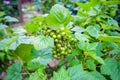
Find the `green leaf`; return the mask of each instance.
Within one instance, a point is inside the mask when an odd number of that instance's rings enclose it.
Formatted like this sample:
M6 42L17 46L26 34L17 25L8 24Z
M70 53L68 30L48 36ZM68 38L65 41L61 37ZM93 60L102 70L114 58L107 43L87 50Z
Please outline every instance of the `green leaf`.
M36 58L40 56L44 58L52 58L52 49L50 48L46 48L38 51L34 49L32 49L32 55L30 55L34 58Z
M10 50L16 50L17 47L22 44L31 44L31 43L34 38L33 36L17 36L19 37L15 37L17 38L15 42L12 43L9 47Z
M25 25L25 28L27 31L32 33L33 32L37 32L38 31L39 25L36 23L30 23L32 22L28 23Z
M21 71L21 64L19 63L16 63L12 64L9 68L8 66L7 72L7 76L6 74L5 80L22 80L22 77L20 73Z
M43 23L44 19L44 17L40 16L38 17L34 17L36 18L31 19L31 21L26 24L25 23L25 28L27 31L32 33L33 32L37 32Z
M89 51L92 50L96 50L96 48L98 45L98 43L97 42L93 43L91 43L83 41L79 41L78 46L81 50Z
M8 27L7 25L3 24L0 23L0 30L4 29Z
M99 1L97 0L90 0L90 2L86 3L82 3L76 2L77 5L87 11L88 11L93 7L95 7L98 3L99 5Z
M90 37L87 35L76 32L75 35L76 38L80 41L89 41L88 38Z
M90 10L88 14L90 16L96 16L97 15L97 11L93 8L91 9Z
M1 40L0 43L0 50L10 49L11 50L16 50L17 47L21 44L31 44L31 43L34 38L33 36L29 37L30 36L17 36L19 37L14 37L6 39Z
M31 55L31 51L33 47L32 45L28 44L20 44L22 45L18 46L14 53L16 55L17 55L18 60L20 58L23 62L27 62L31 60L32 59Z
M79 41L78 45L79 49L83 50L87 50L87 46L89 45L89 42L81 41Z
M1 17L5 15L5 12L0 12L0 17Z
M94 25L96 26L88 26L86 29L87 32L93 37L98 38L98 37L100 33L100 29L99 25Z
M63 23L69 22L66 20L69 20L70 16L70 12L68 11L69 10L64 7L58 4L57 4L55 5L54 5L50 11L50 13L53 17L55 19L60 23L62 24Z
M44 58L40 56L32 60L33 63L38 63L38 62L43 65L46 65L50 62L51 58Z
M70 30L80 33L85 31L85 29L81 27L77 26L76 26Z
M53 38L49 37L46 37L42 35L37 37L33 40L32 44L33 44L35 49L37 50L41 50L46 48L50 48L54 46L54 42Z
M120 43L120 37L118 36L112 36L104 35L100 35L98 38L99 40L111 42L115 42Z
M103 42L102 45L102 47L103 45L102 50L108 48L110 49L108 50L107 51L107 52L105 53L115 55L120 53L120 46L117 46L119 45L113 42Z
M14 28L12 29L13 33L13 34L18 35L23 35L27 32L22 26L20 27Z
M46 80L47 77L46 76L42 70L40 69L38 69L38 70L31 74L29 80Z
M79 66L75 66L68 69L68 72L71 78L71 80L106 80L100 73L95 71L91 72L83 71L82 65L77 65Z
M96 42L92 42L94 43L89 43L88 47L87 45L87 50L96 50L96 48L98 45L98 43Z
M67 57L67 61L70 62L72 61L77 54L82 54L81 50L77 49L73 49L72 52L73 53L68 56Z
M114 4L120 4L120 1L119 0L117 1L103 1L102 5L103 4L105 5Z
M50 80L71 80L69 76L67 71L63 68L61 68L58 72L54 72L53 74L53 78Z
M83 72L83 68L81 64L79 65L77 65L69 68L68 71L69 74L71 78L74 77L76 76L74 75L81 73L79 72ZM74 80L76 80L75 78Z
M77 5L87 11L91 10L89 9L91 8L89 3L83 3L75 2Z
M52 49L48 48L44 49L39 51L37 51L34 49L33 48L31 52L33 53L31 55L33 59L30 61L29 60L28 67L30 69L38 69L39 67L43 68L42 67L44 68L46 65L47 67L47 65L50 61L52 58Z
M90 6L93 7L94 7L100 3L100 1L96 0L90 0Z
M46 67L46 66L42 64L39 63L41 62L34 62L31 61L27 62L27 69L30 70L36 70L40 68L43 69L47 68Z
M110 78L113 80L120 80L120 76L119 78L120 72L120 61L116 61L116 60L112 58L109 58L105 59L105 65L104 63L101 67L101 73L103 74L110 75Z
M94 62L94 60L90 59L89 58L86 62L86 65L88 69L92 70L96 70L96 66Z
M15 37L11 37L13 38L4 39L0 41L0 50L2 50L9 49L10 45L15 42L17 38Z
M0 60L3 61L4 61L5 57L5 53L4 52L0 52Z
M91 57L101 64L105 64L104 61L101 57L97 56L95 52L93 51L86 51L85 54L86 56L90 56Z
M50 28L57 29L58 29L62 26L59 25L66 25L70 22L70 18L71 16L69 11L67 10L69 9L67 9L61 5L57 4L55 5L54 5L50 11L50 13L46 18L46 22L49 26L50 24Z
M19 22L18 19L15 18L10 16L5 16L5 18L6 20L4 21L9 22Z

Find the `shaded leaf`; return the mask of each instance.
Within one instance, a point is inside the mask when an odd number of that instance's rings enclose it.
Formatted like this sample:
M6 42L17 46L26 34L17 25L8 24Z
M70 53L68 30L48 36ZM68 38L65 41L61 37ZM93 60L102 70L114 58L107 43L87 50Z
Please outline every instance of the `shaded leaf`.
M94 62L94 60L90 59L89 58L86 62L86 65L88 69L92 70L96 70L96 66Z
M99 72L95 71L89 72L83 70L82 65L78 65L80 66L75 66L68 69L68 72L72 80L107 80L103 77L105 76L102 76Z
M116 60L112 58L109 58L105 59L105 65L104 63L101 67L101 73L103 74L110 75L110 78L113 80L120 80L120 76L119 78L120 72L120 61L116 61Z
M50 80L71 80L69 76L67 71L63 68L61 68L58 72L54 72L53 74L53 78Z
M31 74L29 80L46 80L46 76L42 70L40 69L38 69L38 70Z
M21 64L19 63L14 63L14 64L9 67L8 66L7 73L7 77L6 75L5 80L22 80L22 77L20 73L21 71Z

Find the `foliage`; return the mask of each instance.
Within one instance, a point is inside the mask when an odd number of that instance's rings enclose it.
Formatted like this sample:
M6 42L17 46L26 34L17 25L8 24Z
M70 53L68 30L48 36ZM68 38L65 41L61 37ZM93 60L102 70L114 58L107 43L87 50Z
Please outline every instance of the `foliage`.
M110 2L112 2L118 5L119 1L108 1L100 0L99 2L96 0L90 0L89 2L85 3L81 3L75 2L79 6L77 15L71 15L68 9L59 4L54 5L50 11L51 12L47 15L43 15L39 17L34 18L29 22L25 25L25 27L20 28L20 32L16 33L15 28L10 32L7 32L12 35L7 37L6 37L1 40L0 43L0 59L2 63L3 61L7 59L8 60L13 61L13 65L9 66L7 71L7 75L5 79L8 80L12 79L19 80L23 79L34 80L32 79L39 80L44 80L48 79L53 80L120 80L119 76L120 72L119 67L120 69L120 32L119 34L120 28L117 21L110 16L107 12L106 7L107 6L113 4ZM0 29L4 29L3 25ZM14 61L20 63L14 63ZM55 63L53 62L58 62L59 64ZM10 74L12 73L10 72L14 73L16 74ZM12 77L10 77L14 75L16 76Z
M39 0L33 0L34 4L34 5L37 9L37 10L42 12L45 13L49 13L51 8L54 4L62 4L67 8L69 9L72 14L76 14L78 12L74 10L76 9L74 8L77 8L75 4L73 3L78 2L84 2L82 3L89 1L87 0L43 0L45 1Z

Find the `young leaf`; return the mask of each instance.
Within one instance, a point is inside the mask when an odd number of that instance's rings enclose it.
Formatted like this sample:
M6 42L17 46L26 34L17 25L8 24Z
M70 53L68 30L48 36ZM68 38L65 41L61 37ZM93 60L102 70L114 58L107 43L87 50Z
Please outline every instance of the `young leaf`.
M7 77L6 75L5 80L22 80L22 77L20 73L21 71L21 64L19 63L14 63L14 64L9 67L8 66L7 73Z

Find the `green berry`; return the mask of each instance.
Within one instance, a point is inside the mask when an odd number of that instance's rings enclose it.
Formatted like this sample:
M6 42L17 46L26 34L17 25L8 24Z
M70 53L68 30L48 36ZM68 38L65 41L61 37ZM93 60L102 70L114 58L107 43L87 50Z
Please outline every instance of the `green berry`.
M67 33L63 32L61 34L62 36L66 36L64 35Z
M59 56L55 55L53 56L56 58Z
M60 40L56 39L55 38L55 42L58 42Z
M57 44L57 47L61 47L61 44Z
M52 35L53 38L56 38L56 35Z
M61 37L61 35L57 35L57 38L60 39Z

